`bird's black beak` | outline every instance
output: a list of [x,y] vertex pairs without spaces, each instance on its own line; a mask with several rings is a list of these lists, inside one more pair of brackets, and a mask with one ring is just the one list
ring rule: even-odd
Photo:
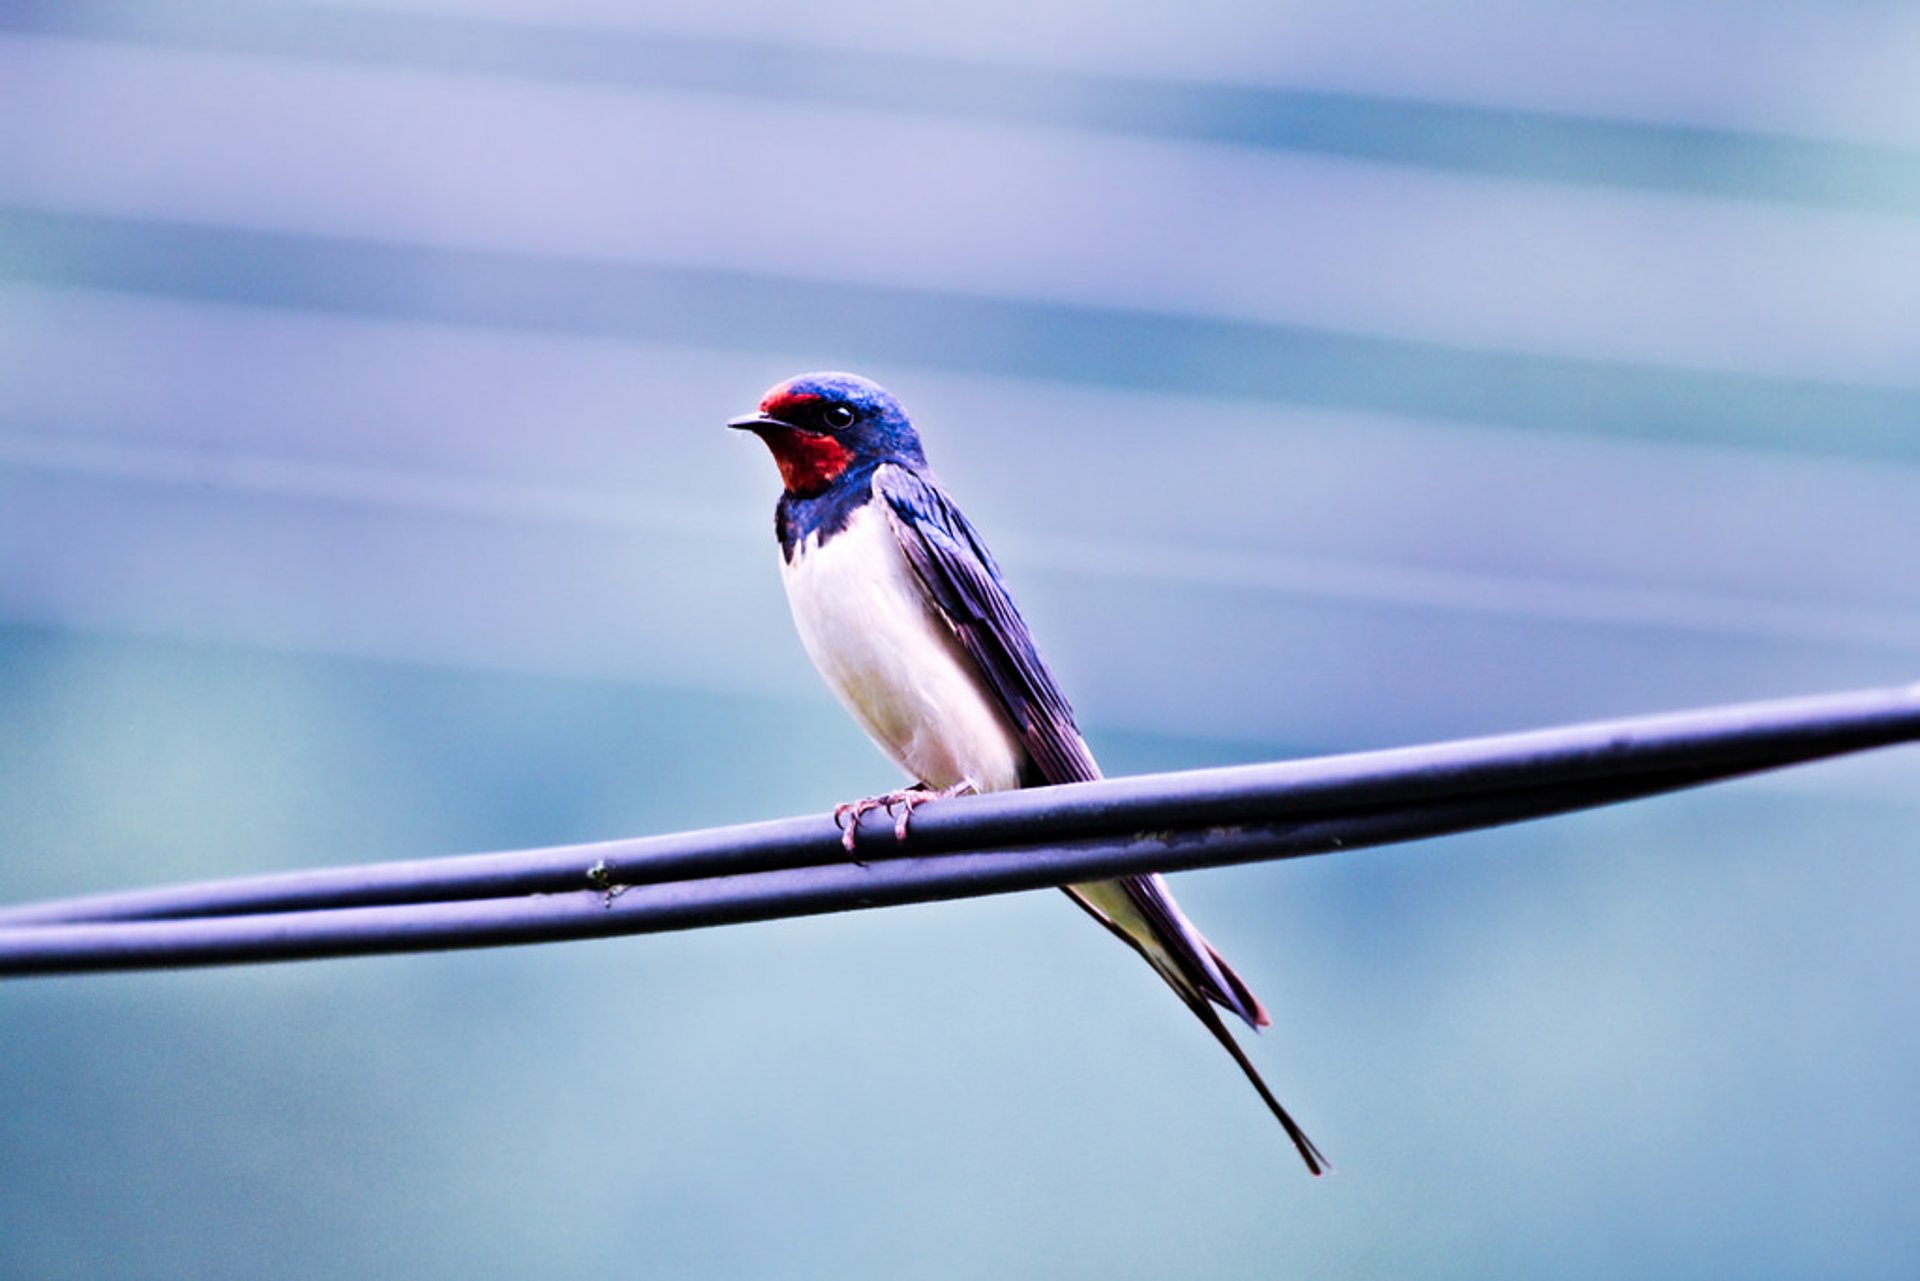
[[754,414],[731,419],[727,424],[730,428],[749,430],[758,433],[770,429],[799,433],[808,436],[822,436],[820,431],[763,414]]

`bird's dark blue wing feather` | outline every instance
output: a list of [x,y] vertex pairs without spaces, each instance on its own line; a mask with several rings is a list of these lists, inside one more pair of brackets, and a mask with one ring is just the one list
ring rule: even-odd
[[888,465],[877,470],[872,485],[883,500],[908,560],[1019,733],[1041,783],[1064,783],[1099,778],[1099,771],[1076,726],[1071,709],[1038,651],[981,538],[933,480],[907,467]]
[[[936,482],[914,469],[889,463],[875,471],[872,490],[881,497],[907,559],[1018,732],[1030,759],[1035,783],[1058,784],[1098,779],[1101,772],[1075,725],[1072,711],[1039,653],[981,538]],[[1166,959],[1177,971],[1167,977],[1186,999],[1212,1000],[1232,1010],[1256,1028],[1267,1023],[1266,1013],[1244,984],[1179,913],[1157,878],[1134,876],[1116,882],[1164,946]],[[1073,897],[1132,946],[1141,946],[1070,886]],[[1162,964],[1143,949],[1151,964]]]

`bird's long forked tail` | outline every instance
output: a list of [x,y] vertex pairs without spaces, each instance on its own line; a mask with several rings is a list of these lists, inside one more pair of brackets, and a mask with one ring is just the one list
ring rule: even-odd
[[[1282,1105],[1224,1023],[1214,1003],[1232,1010],[1257,1030],[1269,1021],[1263,1008],[1244,983],[1178,909],[1157,877],[1134,877],[1118,881],[1064,887],[1069,896],[1111,932],[1144,958],[1230,1055],[1290,1138],[1311,1174],[1319,1177],[1332,1166]],[[1096,900],[1118,890],[1135,913],[1145,909],[1135,922],[1149,937],[1140,937],[1116,920]]]
[[1206,999],[1169,980],[1169,984],[1235,1061],[1292,1141],[1311,1174],[1317,1177],[1330,1168],[1330,1163],[1277,1099],[1251,1061],[1224,1024],[1218,1013]]

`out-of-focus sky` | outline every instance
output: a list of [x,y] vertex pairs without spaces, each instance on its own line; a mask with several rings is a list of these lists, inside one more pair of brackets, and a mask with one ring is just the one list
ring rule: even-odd
[[[777,479],[758,445],[720,426],[792,372],[849,367],[887,383],[917,416],[936,466],[989,538],[1110,773],[1272,758],[1915,678],[1920,643],[1920,8],[1904,5],[1574,3],[832,6],[422,0],[228,4],[161,1],[0,7],[0,898],[628,835],[813,811],[899,781],[819,689],[785,618],[769,524]],[[1053,893],[543,950],[7,984],[0,1007],[0,1276],[1892,1276],[1920,1271],[1920,940],[1920,761],[1898,752],[1601,813],[1400,849],[1181,878],[1181,899],[1276,1013],[1254,1056],[1339,1169],[1312,1182],[1239,1077],[1152,976]]]

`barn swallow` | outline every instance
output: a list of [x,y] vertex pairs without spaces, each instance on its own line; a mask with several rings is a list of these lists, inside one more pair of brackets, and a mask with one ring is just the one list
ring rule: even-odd
[[[873,741],[917,783],[911,788],[838,807],[849,850],[860,814],[882,806],[897,814],[900,837],[915,805],[941,797],[1098,779],[1099,769],[982,539],[929,469],[918,434],[895,397],[864,377],[832,372],[801,375],[771,388],[755,412],[728,424],[755,433],[768,445],[785,486],[774,513],[785,587],[802,644],[831,689]],[[1270,1019],[1250,990],[1184,915],[1159,874],[1064,886],[1075,901],[1143,957],[1233,1057],[1316,1176],[1326,1168],[1324,1157],[1280,1104],[1213,1008],[1220,1005],[1257,1029]]]

